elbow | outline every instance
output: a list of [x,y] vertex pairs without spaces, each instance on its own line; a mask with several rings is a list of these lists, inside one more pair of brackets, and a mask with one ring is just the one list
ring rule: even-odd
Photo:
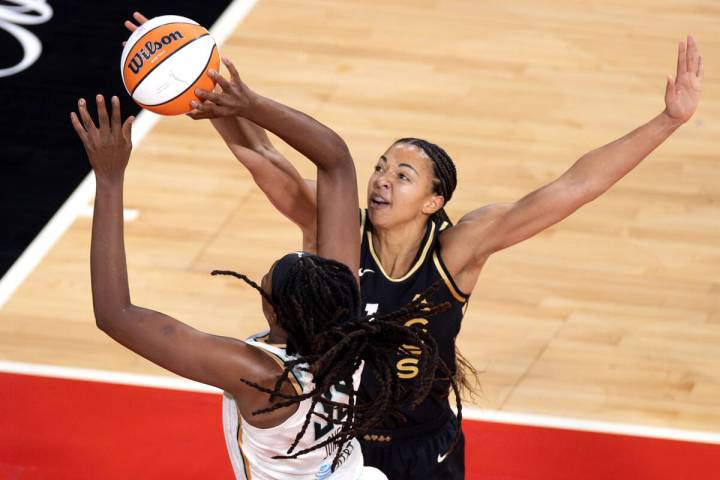
[[95,314],[96,326],[97,328],[107,334],[109,333],[110,327],[111,322],[109,320],[107,315],[96,313]]
[[575,205],[575,209],[594,200],[608,190],[610,186],[600,181],[593,179],[585,179],[572,182],[565,191],[569,197],[566,202],[568,204]]
[[334,168],[346,168],[350,167],[354,168],[352,157],[349,148],[344,140],[337,133],[333,132],[329,144],[328,152],[331,152],[332,163]]
[[113,332],[117,331],[116,327],[124,321],[125,314],[128,310],[125,308],[119,308],[115,309],[94,305],[94,314],[97,328],[110,336],[114,338]]
[[251,146],[251,150],[266,159],[272,161],[276,160],[279,154],[272,144],[266,143],[257,143]]
[[594,200],[606,192],[607,192],[611,185],[606,185],[597,183],[588,185],[584,190],[581,196],[580,200],[581,206]]
[[105,333],[107,333],[111,330],[112,326],[113,315],[106,309],[95,306],[94,309],[95,322],[97,328]]

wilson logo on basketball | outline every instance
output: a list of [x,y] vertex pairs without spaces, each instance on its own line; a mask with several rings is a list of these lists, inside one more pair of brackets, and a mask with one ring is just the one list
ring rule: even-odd
[[214,40],[207,30],[196,22],[185,17],[168,15],[152,18],[134,31],[126,43],[120,59],[121,74],[124,86],[135,102],[144,108],[163,115],[176,115],[186,113],[192,109],[191,102],[198,99],[194,93],[197,88],[212,91],[216,83],[207,73],[208,69],[220,70],[220,57]]
[[180,31],[176,31],[164,36],[158,41],[151,42],[151,41],[146,42],[143,48],[142,48],[133,56],[128,65],[133,74],[138,74],[143,67],[146,61],[150,61],[153,56],[164,47],[184,37]]

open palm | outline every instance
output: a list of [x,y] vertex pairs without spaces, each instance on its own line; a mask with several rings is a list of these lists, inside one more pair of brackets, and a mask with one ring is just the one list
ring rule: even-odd
[[703,62],[695,39],[689,35],[686,42],[679,42],[676,78],[673,80],[668,76],[665,96],[666,112],[671,118],[680,122],[685,122],[690,119],[697,107],[700,98],[703,75]]

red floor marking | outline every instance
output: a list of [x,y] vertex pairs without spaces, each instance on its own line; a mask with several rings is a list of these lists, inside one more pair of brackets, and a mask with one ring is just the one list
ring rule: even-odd
[[702,480],[720,477],[720,445],[576,431],[485,422],[470,421],[463,423],[467,446],[471,444],[474,454],[466,446],[466,466],[468,479],[503,480]]
[[196,479],[203,478],[232,479],[233,475],[223,440],[221,418],[221,399],[220,395],[10,374],[0,375],[0,458],[0,479],[29,479]]
[[[232,473],[222,436],[220,395],[0,373],[0,479],[24,480],[47,479],[194,479],[198,478],[231,479]],[[688,480],[720,478],[720,446],[715,445],[465,420],[467,478],[486,480]]]

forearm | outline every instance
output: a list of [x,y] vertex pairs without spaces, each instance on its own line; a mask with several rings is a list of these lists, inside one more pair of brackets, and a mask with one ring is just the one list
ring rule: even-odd
[[604,146],[594,150],[582,156],[561,178],[571,184],[582,186],[581,190],[585,192],[590,197],[588,201],[604,192],[634,168],[656,148],[668,138],[681,124],[669,117],[663,112],[645,124],[626,135]]
[[[285,216],[300,227],[304,236],[314,244],[315,210],[314,192],[309,189],[306,183],[290,162],[272,147],[262,128],[245,119],[225,117],[211,119],[212,123],[238,161],[246,167],[251,174],[256,184],[263,192],[271,203]],[[263,135],[257,135],[254,140],[243,132],[243,123],[249,130],[262,131]],[[250,144],[256,141],[258,142],[252,150]]]
[[[299,183],[303,180],[290,163],[276,151],[262,128],[241,117],[220,117],[211,119],[212,124],[238,161],[246,167],[257,181],[272,180],[283,174],[294,174]],[[264,186],[259,184],[260,188]]]
[[313,162],[320,170],[332,170],[344,167],[352,166],[352,161],[346,144],[336,132],[310,117],[298,111],[267,98],[258,95],[254,99],[253,107],[247,110],[246,118],[257,125],[274,133],[295,149]]
[[123,179],[114,180],[98,180],[94,208],[91,244],[91,281],[94,311],[98,325],[110,322],[117,318],[130,307],[130,297],[123,236]]
[[241,117],[219,117],[210,119],[211,123],[228,145],[238,145],[256,151],[260,151],[273,147],[264,129]]

